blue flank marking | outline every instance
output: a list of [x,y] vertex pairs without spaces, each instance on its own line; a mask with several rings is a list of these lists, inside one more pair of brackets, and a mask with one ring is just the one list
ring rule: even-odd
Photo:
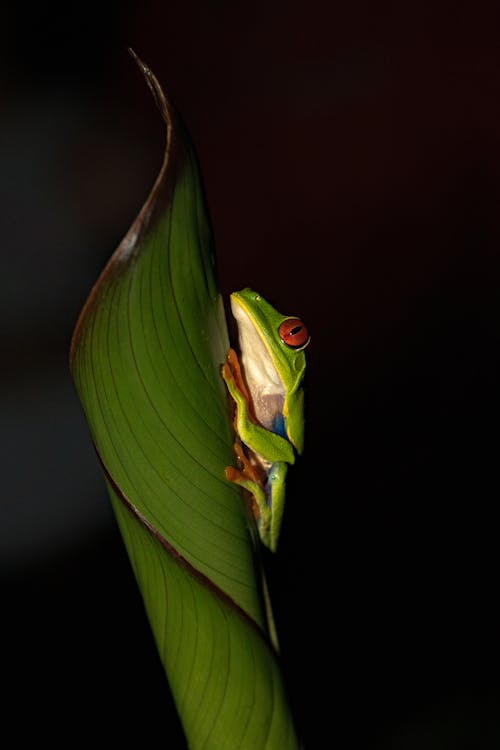
[[278,413],[275,417],[272,428],[273,432],[287,439],[286,429],[285,424],[285,420],[283,414]]

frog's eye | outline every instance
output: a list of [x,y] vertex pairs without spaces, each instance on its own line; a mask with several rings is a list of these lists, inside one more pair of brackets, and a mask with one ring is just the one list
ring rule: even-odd
[[309,342],[310,338],[307,328],[301,320],[297,318],[288,318],[280,324],[278,331],[281,341],[291,349],[298,350],[305,348]]

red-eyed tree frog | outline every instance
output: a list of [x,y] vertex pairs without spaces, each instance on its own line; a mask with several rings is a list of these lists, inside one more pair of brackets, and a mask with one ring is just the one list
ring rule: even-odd
[[288,465],[294,463],[296,453],[302,453],[304,437],[304,399],[302,387],[306,363],[304,350],[310,339],[306,326],[299,318],[280,314],[255,291],[246,288],[230,295],[231,309],[238,326],[240,358],[231,347],[222,370],[222,375],[235,406],[234,424],[238,439],[234,446],[240,468],[226,467],[225,474],[227,479],[245,488],[252,496],[252,509],[262,543],[274,552],[277,547],[285,501],[285,481]]

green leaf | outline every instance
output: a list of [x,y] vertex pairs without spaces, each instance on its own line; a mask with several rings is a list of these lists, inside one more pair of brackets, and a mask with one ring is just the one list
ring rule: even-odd
[[229,347],[224,311],[215,273],[213,240],[197,163],[190,141],[152,72],[138,61],[168,127],[164,163],[147,201],[95,285],[83,309],[74,332],[70,356],[72,374],[100,460],[116,517],[144,600],[145,606],[190,749],[297,748],[298,743],[286,698],[277,655],[270,641],[255,536],[238,489],[224,479],[224,467],[233,463],[231,423],[220,368]]

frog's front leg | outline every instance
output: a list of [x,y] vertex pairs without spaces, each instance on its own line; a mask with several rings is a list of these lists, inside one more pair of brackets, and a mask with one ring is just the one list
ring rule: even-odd
[[273,463],[277,461],[293,464],[295,460],[294,450],[291,443],[280,435],[264,428],[257,421],[254,414],[250,396],[242,375],[237,355],[234,350],[230,349],[228,354],[227,361],[222,367],[222,376],[227,386],[229,392],[236,404],[235,425],[236,432],[245,444],[269,463]]

